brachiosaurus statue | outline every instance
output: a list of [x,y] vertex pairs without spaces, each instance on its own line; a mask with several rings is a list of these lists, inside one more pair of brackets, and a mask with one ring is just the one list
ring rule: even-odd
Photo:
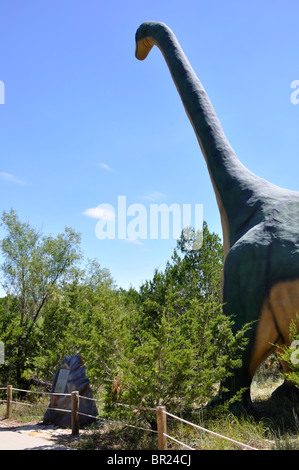
[[[274,345],[289,345],[290,322],[299,314],[299,193],[278,187],[250,172],[239,160],[227,139],[207,94],[192,68],[173,33],[165,24],[158,22],[145,22],[136,31],[136,57],[140,60],[145,59],[154,45],[160,49],[167,64],[197,138],[207,165],[219,208],[223,233],[224,265],[221,287],[224,313],[235,318],[234,331],[238,330],[246,323],[253,322],[249,335],[248,345],[242,357],[243,365],[225,385],[231,391],[225,398],[246,387],[242,405],[247,408],[251,406],[250,385],[254,374],[260,363],[276,350]],[[279,388],[282,395],[292,387],[285,382]],[[285,371],[287,364],[282,364]]]

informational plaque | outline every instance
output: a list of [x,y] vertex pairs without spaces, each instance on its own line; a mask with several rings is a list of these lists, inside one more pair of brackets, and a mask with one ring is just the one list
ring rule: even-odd
[[0,364],[4,364],[5,362],[5,349],[4,344],[1,340],[0,343]]
[[64,393],[66,386],[68,378],[70,371],[69,369],[60,369],[58,377],[56,383],[54,391],[54,393]]

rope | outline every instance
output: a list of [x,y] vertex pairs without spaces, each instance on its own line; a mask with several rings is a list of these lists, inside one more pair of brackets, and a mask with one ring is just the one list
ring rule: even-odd
[[[12,388],[12,390],[29,393],[33,393],[42,395],[63,396],[71,396],[71,394],[69,393],[63,393],[47,392],[28,390],[16,388]],[[126,407],[131,408],[135,408],[136,410],[151,411],[156,411],[156,408],[147,407],[143,407],[132,405],[125,404],[121,403],[113,403],[113,405]],[[104,400],[101,400],[89,397],[79,395],[79,398],[82,399],[94,401],[98,402],[102,402]],[[6,387],[0,387],[0,390],[6,390]]]
[[113,405],[127,407],[131,408],[135,408],[136,410],[151,411],[156,411],[156,408],[144,407],[142,407],[131,405],[119,403],[114,402],[116,403],[113,403]]
[[12,390],[24,392],[28,393],[32,393],[44,395],[61,396],[71,396],[71,394],[67,393],[60,393],[46,392],[36,391],[20,389],[16,388],[12,388]]
[[27,406],[31,406],[32,407],[37,406],[35,407],[40,407],[42,406],[27,403],[25,402],[11,401],[11,403],[16,404]]
[[253,450],[259,450],[257,449],[252,447],[234,440],[204,428],[194,424],[190,422],[176,416],[168,412],[163,411],[163,413],[178,420],[190,425],[198,429],[209,433],[215,436],[229,441],[233,443],[244,447]]
[[[165,414],[180,421],[190,425],[200,430],[211,434],[217,437],[221,438],[248,449],[255,450],[259,450],[246,444],[241,443],[230,438],[226,437],[185,420],[163,410]],[[158,433],[157,431],[124,423],[123,422],[97,417],[80,412],[77,414],[90,417],[103,421],[110,422],[137,429],[149,432]],[[34,393],[43,395],[64,396],[71,396],[71,394],[59,393],[42,392],[20,389],[16,388],[12,388],[12,390],[29,393]],[[128,407],[137,410],[156,411],[156,408],[144,407],[136,407],[136,406],[119,403],[114,403],[114,405]],[[191,450],[195,450],[193,448],[164,433],[166,437]],[[24,403],[26,402],[11,401],[11,403],[34,407],[44,408],[43,406],[39,405]],[[72,411],[66,409],[52,408],[48,407],[49,410],[72,413]],[[97,401],[103,401],[101,400],[97,400],[93,398],[82,396],[79,395],[79,398],[88,400]],[[7,387],[0,387],[0,390],[6,390]],[[8,401],[6,400],[0,400],[0,403]]]
[[[89,417],[103,421],[115,423],[123,426],[154,433],[157,433],[157,431],[146,428],[136,426],[121,422],[122,421],[117,421],[109,419],[105,419],[100,417],[95,417],[95,416],[80,412],[78,412],[78,415]],[[13,388],[13,390],[18,391],[28,392],[41,394],[56,395],[71,396],[71,394],[61,394],[42,392],[38,392],[21,389]],[[13,401],[12,399],[11,403],[21,405],[32,407],[44,408],[45,407],[40,405],[30,404],[25,402]],[[58,411],[63,412],[72,413],[71,410],[56,408],[47,407],[48,410]],[[88,397],[84,397],[79,395],[79,399],[80,398],[96,401],[92,398]],[[5,402],[8,400],[0,400],[0,402]],[[122,405],[125,406],[130,406],[128,405]],[[141,407],[137,409],[142,409]],[[2,388],[5,389],[7,388]],[[142,408],[145,409],[147,408]]]
[[104,400],[101,400],[89,397],[79,395],[79,398],[82,399],[93,401],[101,402]]
[[[32,407],[43,408],[45,408],[45,406],[33,404],[30,404],[25,402],[13,401],[12,399],[11,403],[21,405]],[[71,410],[65,409],[55,408],[47,407],[47,409],[55,411],[58,411],[71,413]]]
[[89,417],[106,422],[110,422],[122,425],[126,427],[129,427],[145,431],[155,433],[157,433],[157,431],[147,428],[140,427],[136,426],[121,422],[122,421],[117,421],[109,419],[102,418],[100,417],[96,417],[92,415],[87,414],[80,412],[77,413],[80,415],[81,415]]
[[73,411],[65,409],[53,408],[48,407],[47,409],[50,410],[64,412],[70,413]]
[[170,436],[165,433],[163,433],[163,435],[181,445],[182,445],[190,450],[195,450],[195,449],[191,447],[186,444],[182,443],[184,442],[179,441],[171,436]]

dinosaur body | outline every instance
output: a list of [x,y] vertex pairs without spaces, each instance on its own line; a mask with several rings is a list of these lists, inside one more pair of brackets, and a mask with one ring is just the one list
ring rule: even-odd
[[154,45],[158,46],[164,57],[196,135],[207,166],[216,197],[220,213],[223,233],[224,265],[222,284],[222,293],[224,313],[235,318],[235,331],[239,330],[245,323],[254,322],[249,334],[249,342],[243,356],[243,366],[235,372],[233,379],[227,385],[232,395],[243,387],[248,390],[244,397],[244,403],[250,403],[250,384],[255,371],[259,364],[275,350],[274,344],[289,345],[289,325],[299,311],[299,192],[291,191],[274,185],[250,172],[239,160],[227,139],[207,94],[188,61],[172,31],[165,24],[148,22],[141,25],[136,32],[136,57],[140,60],[144,60]]

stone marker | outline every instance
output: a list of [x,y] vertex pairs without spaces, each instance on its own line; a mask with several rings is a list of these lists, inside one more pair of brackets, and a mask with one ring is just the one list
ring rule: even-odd
[[[65,358],[54,376],[51,393],[58,395],[51,395],[49,405],[44,417],[44,424],[54,424],[63,428],[71,427],[71,413],[58,410],[71,410],[71,396],[59,395],[58,394],[70,394],[74,391],[78,391],[80,396],[79,403],[79,413],[83,413],[91,416],[86,416],[79,414],[79,425],[83,426],[94,422],[98,412],[94,401],[89,399],[85,399],[81,397],[92,398],[92,392],[89,385],[89,381],[86,375],[86,370],[81,355],[73,355],[75,356]],[[55,411],[55,408],[60,409]]]
[[3,342],[1,340],[0,342],[0,364],[5,364],[5,347]]

